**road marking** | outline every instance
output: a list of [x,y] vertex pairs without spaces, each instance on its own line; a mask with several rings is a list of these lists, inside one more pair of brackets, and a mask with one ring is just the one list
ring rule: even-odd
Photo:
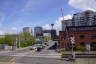
[[[10,61],[6,61],[7,59],[5,59],[5,62],[4,61],[0,61],[0,64],[16,64],[16,61],[14,57],[12,59],[10,59]],[[9,60],[9,59],[8,60]]]
[[8,62],[11,64],[16,64],[16,58],[14,57]]

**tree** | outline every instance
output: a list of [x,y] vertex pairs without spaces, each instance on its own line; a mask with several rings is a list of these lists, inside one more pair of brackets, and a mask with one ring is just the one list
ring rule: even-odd
[[[17,47],[20,43],[20,47],[32,46],[36,41],[35,38],[29,33],[23,32],[19,34],[18,35],[6,34],[4,37],[0,38],[0,44],[8,44],[9,46],[13,46],[17,45]],[[16,42],[17,42],[17,43],[16,44]]]
[[32,46],[36,41],[34,37],[29,33],[25,32],[23,32],[19,34],[20,45],[21,47]]
[[51,36],[45,36],[44,39],[45,42],[48,42],[51,38]]
[[17,44],[15,44],[16,42],[16,35],[6,34],[4,37],[0,38],[0,44],[8,44],[9,46],[13,46]]
[[1,37],[3,38],[0,38],[0,44],[4,44],[5,42],[5,38]]
[[16,44],[16,36],[18,35],[14,35],[9,34],[5,35],[4,39],[6,41],[3,43],[10,45],[11,46],[15,46]]

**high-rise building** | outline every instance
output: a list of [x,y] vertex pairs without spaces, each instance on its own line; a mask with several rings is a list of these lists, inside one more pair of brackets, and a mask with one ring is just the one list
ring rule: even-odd
[[56,40],[57,38],[56,30],[52,29],[51,32],[51,38],[52,40]]
[[73,15],[72,19],[64,20],[62,22],[62,31],[65,31],[65,26],[94,26],[95,25],[96,27],[96,12],[88,10],[80,13],[77,13]]
[[34,36],[37,38],[42,38],[43,36],[43,28],[41,27],[35,27],[34,30]]
[[96,12],[95,12],[88,10],[83,12],[75,14],[74,14],[72,19],[73,21],[72,22],[72,26],[87,26],[96,25]]
[[23,32],[26,32],[32,34],[32,28],[30,27],[24,27],[23,30]]
[[72,19],[67,19],[69,20],[63,20],[62,23],[62,30],[65,31],[65,27],[68,26],[72,26]]
[[57,34],[55,29],[51,29],[53,30],[44,30],[43,32],[44,36],[51,36],[51,40],[56,40],[57,38]]
[[44,36],[51,36],[51,30],[44,30],[43,32]]

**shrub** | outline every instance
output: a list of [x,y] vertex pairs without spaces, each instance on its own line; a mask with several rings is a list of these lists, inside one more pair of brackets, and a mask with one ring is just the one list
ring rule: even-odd
[[65,51],[65,48],[61,48],[58,52],[60,52],[60,53]]
[[96,46],[95,46],[91,48],[93,50],[91,51],[96,51]]
[[64,50],[68,51],[71,51],[71,48],[67,48]]
[[78,51],[85,51],[86,49],[86,48],[82,46],[78,46],[78,48],[77,46],[75,50]]

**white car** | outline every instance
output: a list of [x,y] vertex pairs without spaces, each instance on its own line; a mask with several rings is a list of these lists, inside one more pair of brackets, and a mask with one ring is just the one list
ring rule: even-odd
[[37,46],[32,46],[32,49],[36,51],[37,50]]

